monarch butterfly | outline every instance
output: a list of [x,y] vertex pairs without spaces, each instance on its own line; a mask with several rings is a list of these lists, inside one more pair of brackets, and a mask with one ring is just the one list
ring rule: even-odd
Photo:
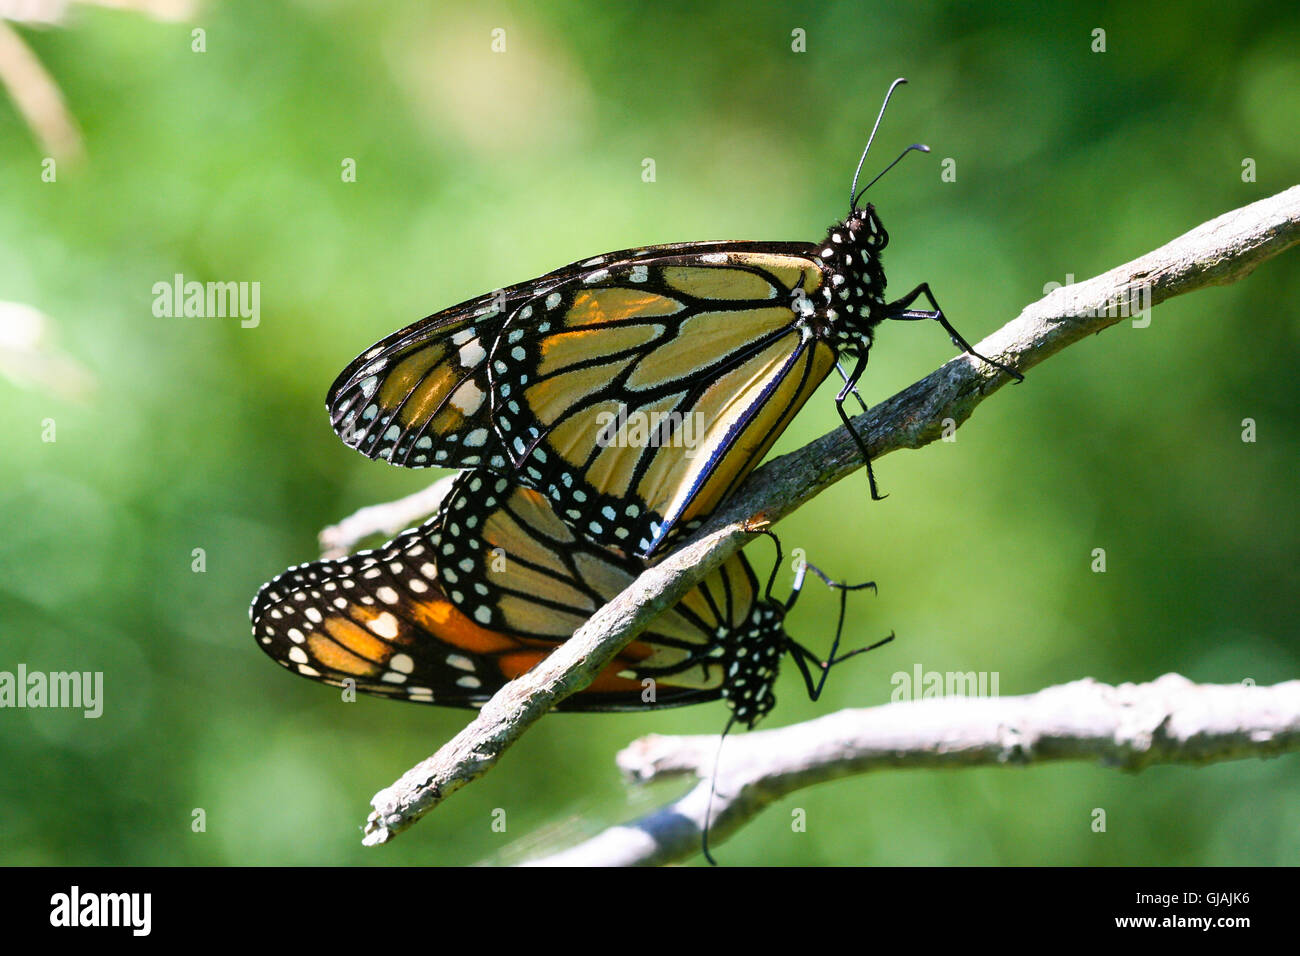
[[[578,538],[555,514],[543,495],[484,472],[466,472],[456,478],[439,512],[422,526],[406,531],[381,548],[340,559],[318,561],[290,568],[260,588],[250,610],[254,636],[272,659],[304,676],[338,686],[349,680],[366,693],[443,706],[479,707],[507,682],[532,668],[644,569],[644,563]],[[562,701],[557,709],[575,711],[629,711],[726,699],[735,721],[750,727],[774,706],[773,682],[783,653],[792,655],[813,700],[820,696],[830,667],[861,651],[838,655],[846,591],[875,585],[838,585],[842,594],[840,625],[826,663],[785,634],[782,621],[798,596],[802,573],[789,600],[783,603],[761,593],[750,563],[739,552],[697,585],[676,606],[661,613],[588,687]]]
[[[946,319],[927,283],[888,303],[880,256],[889,239],[872,204],[858,209],[858,200],[883,173],[858,192],[857,179],[898,79],[890,88],[852,181],[849,216],[832,227],[822,242],[707,241],[655,246],[600,255],[439,312],[388,336],[354,360],[335,381],[326,399],[333,426],[347,444],[370,457],[409,467],[439,466],[490,470],[549,495],[562,519],[594,542],[649,557],[675,533],[699,523],[751,472],[842,355],[855,363],[834,403],[867,462],[872,497],[879,497],[864,441],[853,429],[842,404],[864,372],[876,325],[887,319],[938,321],[959,347],[1019,380],[1019,373],[977,354]],[[930,310],[911,307],[922,296]]]

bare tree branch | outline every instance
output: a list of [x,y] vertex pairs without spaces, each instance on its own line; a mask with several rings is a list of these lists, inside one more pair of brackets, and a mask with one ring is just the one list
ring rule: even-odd
[[0,82],[43,147],[59,161],[77,162],[84,158],[83,142],[76,122],[66,105],[59,86],[17,32],[4,21],[0,19]]
[[351,553],[364,539],[374,534],[382,533],[390,537],[437,511],[443,499],[456,478],[455,474],[444,476],[426,488],[397,500],[363,508],[334,525],[322,529],[318,536],[323,559],[339,558]]
[[1248,685],[1198,685],[1177,674],[1168,674],[1150,683],[1112,686],[1085,679],[1024,696],[1001,698],[946,697],[840,711],[808,722],[727,738],[717,779],[710,779],[719,744],[718,736],[649,736],[635,741],[617,756],[618,765],[627,777],[640,782],[676,775],[693,775],[701,781],[682,798],[633,822],[613,827],[579,845],[528,864],[602,866],[665,864],[699,853],[711,782],[716,784],[709,821],[710,844],[718,845],[769,805],[799,789],[846,776],[893,768],[949,768],[1087,760],[1134,772],[1154,764],[1198,764],[1300,751],[1300,680],[1267,687]]
[[[527,727],[563,698],[581,689],[662,609],[676,602],[687,590],[747,542],[752,531],[776,522],[863,464],[851,437],[839,428],[799,450],[762,465],[690,540],[641,576],[534,669],[501,689],[462,732],[392,785],[374,795],[363,842],[369,846],[386,842],[452,793],[486,772]],[[1024,372],[1069,345],[1122,321],[1133,304],[1154,306],[1173,296],[1210,285],[1231,283],[1300,241],[1300,185],[1272,197],[1222,215],[1142,257],[1089,280],[1060,288],[1024,309],[1018,317],[976,345],[978,351]],[[964,424],[979,403],[1002,387],[1010,378],[964,354],[853,420],[874,459],[902,448],[918,448],[941,436],[945,420]]]
[[[15,105],[44,149],[60,162],[80,163],[85,157],[84,145],[77,122],[65,102],[59,86],[19,35],[6,21],[20,22],[31,26],[46,27],[61,24],[67,17],[68,0],[24,0],[20,3],[0,3],[0,83],[8,92]],[[189,19],[195,12],[196,0],[80,0],[83,4],[137,11],[161,20]]]

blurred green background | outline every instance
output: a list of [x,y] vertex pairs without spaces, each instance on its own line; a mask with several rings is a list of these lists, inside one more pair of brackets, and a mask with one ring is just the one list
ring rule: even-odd
[[[1055,283],[1097,275],[1219,214],[1300,182],[1300,10],[1274,3],[1080,6],[1067,13],[858,5],[482,3],[245,2],[207,3],[177,21],[74,5],[58,25],[9,24],[61,89],[84,144],[42,182],[43,145],[8,98],[0,100],[0,298],[46,315],[45,375],[11,351],[0,386],[5,455],[0,456],[0,669],[104,670],[105,714],[0,710],[0,859],[25,864],[466,864],[555,849],[674,797],[681,787],[629,792],[611,763],[618,748],[645,733],[716,732],[726,720],[722,704],[644,715],[558,715],[541,722],[494,769],[388,847],[362,849],[359,830],[371,795],[464,726],[469,713],[339,695],[274,666],[251,639],[246,606],[263,580],[316,554],[316,532],[357,508],[418,489],[437,475],[368,462],[337,441],[322,406],[326,388],[350,358],[384,334],[450,304],[610,249],[695,238],[816,239],[845,212],[849,179],[886,85],[906,74],[865,172],[872,175],[909,142],[929,142],[871,191],[891,238],[886,263],[893,291],[928,279],[954,324],[975,342]],[[1234,286],[1200,291],[1158,307],[1149,329],[1123,324],[1054,358],[984,405],[953,441],[882,459],[876,473],[888,500],[872,504],[854,477],[781,524],[781,539],[839,578],[877,580],[879,597],[854,596],[847,639],[856,644],[896,631],[896,642],[836,671],[821,704],[808,703],[793,667],[782,674],[771,727],[890,698],[896,671],[996,671],[1004,696],[1071,680],[1144,681],[1173,670],[1199,681],[1272,683],[1296,677],[1299,274],[1294,250]],[[1300,862],[1300,761],[1290,758],[1121,774],[1093,765],[875,774],[796,793],[718,850],[727,864],[1292,864]],[[188,279],[261,282],[261,321],[154,317],[151,287],[178,272]],[[873,402],[916,380],[953,354],[937,327],[903,323],[880,330],[863,394]],[[802,642],[823,649],[833,633],[836,598],[810,585],[788,626]],[[830,381],[779,443],[787,451],[836,426]],[[790,832],[793,808],[807,810],[807,833]],[[1107,573],[1091,572],[1093,548],[1106,548]],[[1107,833],[1091,832],[1093,808],[1107,811]],[[1258,441],[1242,442],[1242,419],[1257,421]],[[192,809],[206,811],[207,832],[191,832]],[[357,182],[341,181],[343,159],[356,159]],[[206,549],[206,572],[191,571],[193,548]],[[496,807],[507,809],[507,833],[490,827]],[[642,182],[642,159],[655,159],[656,182]],[[493,29],[505,29],[506,52],[491,51]]]

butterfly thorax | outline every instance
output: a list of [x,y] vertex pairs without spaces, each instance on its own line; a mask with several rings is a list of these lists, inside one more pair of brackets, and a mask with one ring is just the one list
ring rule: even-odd
[[831,228],[818,251],[818,260],[825,270],[827,279],[813,298],[817,315],[811,319],[815,336],[833,345],[837,350],[853,354],[863,353],[870,348],[873,329],[884,317],[886,279],[879,255],[888,242],[888,236],[871,204],[863,208],[855,210],[844,220]]
[[783,613],[778,606],[770,603],[755,604],[747,623],[718,635],[724,641],[721,652],[724,675],[721,693],[739,723],[751,727],[774,707],[776,698],[772,689],[779,669],[780,659],[788,643],[783,627]]

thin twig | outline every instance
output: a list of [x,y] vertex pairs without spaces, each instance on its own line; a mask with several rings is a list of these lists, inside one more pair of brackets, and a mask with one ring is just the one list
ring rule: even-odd
[[[698,854],[707,811],[711,844],[716,846],[769,805],[799,789],[846,776],[893,768],[951,768],[1087,760],[1133,772],[1155,764],[1198,764],[1300,751],[1300,680],[1266,687],[1243,684],[1200,686],[1174,673],[1147,684],[1111,686],[1086,679],[1017,697],[995,698],[946,697],[841,711],[800,724],[729,737],[716,778],[710,779],[718,749],[718,736],[649,736],[635,741],[616,758],[623,773],[638,783],[675,775],[692,775],[701,781],[682,798],[633,822],[613,827],[570,849],[532,861],[528,865],[660,865]],[[709,812],[710,783],[717,785]]]
[[[536,668],[502,688],[460,734],[373,798],[363,842],[370,846],[387,841],[459,788],[486,772],[512,743],[559,700],[581,689],[656,615],[747,542],[752,530],[776,522],[863,464],[850,435],[839,428],[799,450],[776,459],[757,470],[698,533],[618,595]],[[1300,241],[1300,185],[1272,197],[1222,215],[1142,257],[1089,280],[1057,289],[1023,310],[1019,316],[975,346],[981,352],[1023,372],[1072,344],[1126,319],[1116,303],[1158,303],[1191,290],[1234,281]],[[964,354],[854,420],[874,459],[902,448],[918,448],[940,437],[948,420],[959,427],[982,401],[1003,386],[1010,378]]]
[[[24,0],[18,3],[0,3],[0,86],[4,87],[43,148],[60,162],[78,163],[85,159],[84,145],[78,124],[66,104],[60,87],[16,31],[6,21],[13,21],[40,28],[62,24],[68,15],[68,0]],[[191,19],[196,10],[196,0],[79,0],[86,5],[109,7],[139,12],[161,20]]]
[[0,81],[44,149],[59,161],[77,162],[84,158],[84,147],[78,126],[67,106],[59,86],[15,29],[0,19]]
[[383,533],[390,538],[411,525],[435,513],[457,476],[453,474],[441,478],[426,488],[391,502],[365,507],[337,523],[320,530],[318,537],[323,559],[339,558],[351,553],[364,539],[374,534]]

